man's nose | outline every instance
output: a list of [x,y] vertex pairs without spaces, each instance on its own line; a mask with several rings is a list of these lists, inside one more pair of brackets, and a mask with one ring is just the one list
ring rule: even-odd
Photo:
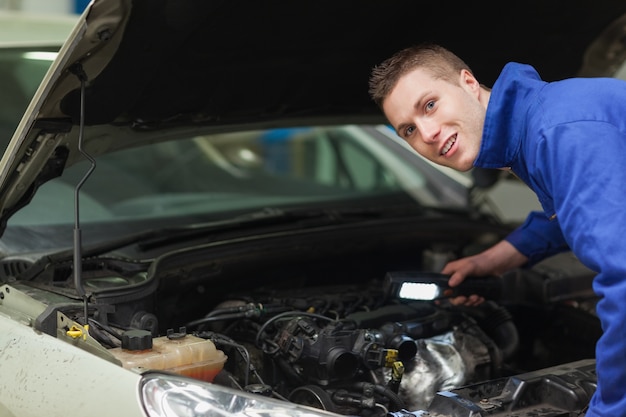
[[440,129],[438,124],[435,120],[431,119],[421,119],[416,122],[416,127],[418,130],[422,139],[426,143],[431,143],[435,142]]

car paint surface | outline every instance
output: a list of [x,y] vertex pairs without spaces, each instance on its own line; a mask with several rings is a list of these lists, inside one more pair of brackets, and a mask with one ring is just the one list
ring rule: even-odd
[[[139,405],[138,396],[140,375],[124,368],[110,361],[96,357],[87,350],[81,349],[76,346],[87,341],[80,339],[69,341],[37,331],[24,322],[34,319],[26,316],[9,318],[4,315],[8,313],[7,306],[13,302],[12,298],[24,298],[24,296],[6,286],[1,286],[0,291],[4,299],[0,307],[0,361],[2,365],[2,375],[11,376],[12,383],[8,384],[5,379],[0,391],[0,414],[4,417],[20,417],[98,415],[104,410],[110,415],[127,416],[145,416]],[[41,395],[42,388],[47,395]]]

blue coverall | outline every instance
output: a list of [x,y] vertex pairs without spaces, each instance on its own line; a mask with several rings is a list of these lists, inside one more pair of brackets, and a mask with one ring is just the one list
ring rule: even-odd
[[626,416],[626,81],[608,78],[573,78],[550,83],[543,81],[532,66],[510,62],[504,68],[493,86],[488,106],[480,151],[474,165],[487,168],[509,168],[536,193],[544,211],[531,213],[524,224],[505,238],[529,259],[530,264],[562,251],[570,249],[589,268],[596,272],[593,287],[598,296],[597,313],[601,321],[603,333],[596,346],[596,366],[598,386],[586,415],[609,417]]

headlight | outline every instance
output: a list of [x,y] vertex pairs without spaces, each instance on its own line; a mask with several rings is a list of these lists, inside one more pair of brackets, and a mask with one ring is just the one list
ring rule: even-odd
[[167,374],[155,373],[144,374],[140,387],[140,396],[145,409],[149,417],[206,417],[221,416],[282,417],[314,417],[321,416],[328,417],[337,415],[326,411],[252,394],[222,386],[201,381]]

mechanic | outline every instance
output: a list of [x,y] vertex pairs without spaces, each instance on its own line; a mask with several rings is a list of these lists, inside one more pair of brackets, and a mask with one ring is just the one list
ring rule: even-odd
[[[626,416],[626,247],[626,81],[609,78],[572,78],[554,82],[544,82],[532,66],[514,62],[507,63],[491,89],[481,84],[463,60],[441,45],[423,44],[401,50],[371,70],[369,92],[399,136],[421,155],[435,163],[462,171],[477,167],[511,170],[536,193],[544,211],[531,213],[523,224],[503,240],[481,253],[449,262],[441,272],[450,275],[449,284],[454,287],[470,275],[500,274],[509,269],[531,265],[551,255],[571,249],[581,262],[597,273],[592,286],[599,297],[597,311],[604,331],[596,345],[597,387],[585,416]],[[474,296],[462,301],[469,305],[480,303],[480,297]]]

